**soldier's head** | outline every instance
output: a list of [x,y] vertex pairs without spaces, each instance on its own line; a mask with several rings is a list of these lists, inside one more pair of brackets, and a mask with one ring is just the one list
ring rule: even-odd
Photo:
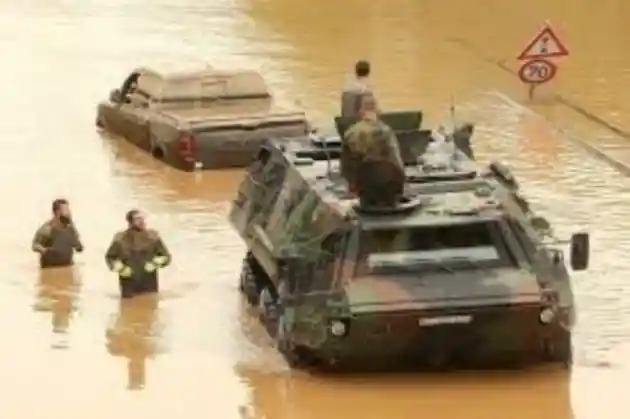
[[375,97],[371,94],[363,94],[360,100],[359,115],[364,119],[376,119],[378,112],[378,108],[377,103]]
[[57,219],[66,224],[68,224],[71,220],[71,214],[68,200],[62,198],[58,198],[53,201],[51,206],[52,208],[53,217]]
[[474,131],[474,124],[472,123],[466,122],[468,123],[463,123],[456,131],[456,133],[460,133],[464,135],[471,137]]
[[131,229],[140,231],[146,228],[145,218],[142,212],[136,209],[132,209],[126,213],[125,217],[129,228]]
[[364,60],[360,60],[356,62],[355,67],[355,74],[357,78],[364,78],[369,77],[370,73],[370,64],[368,61]]

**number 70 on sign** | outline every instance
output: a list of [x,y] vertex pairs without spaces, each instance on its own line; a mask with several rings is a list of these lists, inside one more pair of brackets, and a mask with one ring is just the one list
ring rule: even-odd
[[520,79],[525,83],[532,84],[543,84],[553,79],[557,72],[557,67],[553,62],[542,59],[533,59],[523,64],[520,69],[518,74]]

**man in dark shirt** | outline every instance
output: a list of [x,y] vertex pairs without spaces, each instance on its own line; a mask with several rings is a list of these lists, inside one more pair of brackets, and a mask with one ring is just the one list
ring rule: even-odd
[[32,250],[40,254],[40,265],[43,268],[56,267],[65,267],[73,264],[74,251],[83,252],[83,246],[80,240],[79,234],[73,222],[69,204],[66,199],[56,199],[52,204],[52,211],[53,215],[52,219],[44,223],[36,232],[32,241]]
[[139,294],[157,292],[159,287],[157,270],[168,265],[171,260],[171,256],[157,231],[146,228],[145,219],[142,213],[137,210],[131,210],[125,215],[128,226],[126,230],[116,233],[105,255],[106,265],[114,272],[118,274],[121,293],[122,298],[129,298]]
[[370,63],[364,60],[360,60],[355,65],[354,77],[344,86],[341,96],[341,117],[352,117],[359,116],[362,97],[367,94],[371,95],[374,99],[374,94],[372,86],[369,80],[371,71]]

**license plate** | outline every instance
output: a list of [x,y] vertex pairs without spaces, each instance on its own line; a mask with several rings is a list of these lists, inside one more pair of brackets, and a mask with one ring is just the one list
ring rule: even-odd
[[194,168],[195,170],[199,170],[203,169],[203,163],[199,161],[196,161],[194,164]]
[[470,315],[456,315],[454,316],[431,317],[429,318],[421,318],[417,321],[420,327],[428,327],[441,325],[454,324],[467,324],[471,322],[473,317]]

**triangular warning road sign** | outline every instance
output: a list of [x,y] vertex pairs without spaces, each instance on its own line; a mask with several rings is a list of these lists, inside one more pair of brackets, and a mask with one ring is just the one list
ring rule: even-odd
[[569,52],[559,39],[550,26],[545,26],[538,34],[527,46],[518,57],[519,60],[534,59],[563,56],[569,55]]

